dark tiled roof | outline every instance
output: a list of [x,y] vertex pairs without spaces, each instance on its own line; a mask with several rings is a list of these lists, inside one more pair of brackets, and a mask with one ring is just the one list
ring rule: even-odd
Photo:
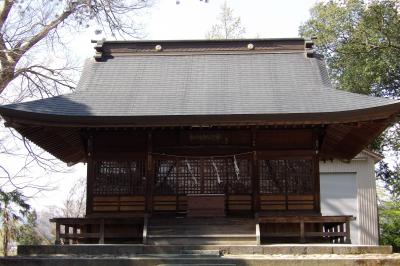
[[124,116],[203,115],[315,113],[338,112],[375,107],[397,103],[391,100],[361,95],[332,89],[323,62],[316,58],[308,58],[302,53],[254,53],[252,54],[201,54],[122,56],[99,63],[92,59],[87,61],[76,93],[35,101],[4,106],[3,108],[46,114],[72,116]]

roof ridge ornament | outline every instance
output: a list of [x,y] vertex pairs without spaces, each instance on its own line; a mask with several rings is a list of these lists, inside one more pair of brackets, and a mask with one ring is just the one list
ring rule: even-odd
[[95,56],[94,54],[94,59],[97,61],[101,61],[103,58],[104,46],[103,46],[106,39],[104,38],[100,40],[92,40],[91,42],[97,44],[94,47],[94,48],[96,51]]
[[305,51],[305,54],[307,58],[314,58],[315,54],[314,44],[314,40],[317,38],[313,37],[311,39],[305,40],[305,44],[304,42],[305,48],[304,47]]

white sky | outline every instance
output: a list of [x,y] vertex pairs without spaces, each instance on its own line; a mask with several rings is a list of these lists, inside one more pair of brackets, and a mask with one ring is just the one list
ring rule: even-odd
[[[213,23],[215,24],[224,0],[210,0],[207,4],[198,0],[181,0],[179,5],[176,4],[176,0],[156,0],[156,4],[151,8],[143,18],[144,31],[147,39],[203,39]],[[241,17],[242,24],[246,29],[246,38],[270,38],[297,37],[300,24],[308,19],[309,15],[309,10],[317,0],[227,0],[228,5],[234,10],[234,15]],[[69,190],[77,179],[86,176],[85,166],[80,164],[71,168],[71,173],[53,176],[53,181],[58,183],[58,188],[50,192],[45,192],[38,196],[31,202],[36,209],[41,209],[47,206],[56,205],[61,205]],[[83,35],[77,40],[71,42],[71,49],[77,53],[81,61],[94,55],[93,44],[89,42],[92,39],[99,39],[102,37],[92,34],[93,30]]]

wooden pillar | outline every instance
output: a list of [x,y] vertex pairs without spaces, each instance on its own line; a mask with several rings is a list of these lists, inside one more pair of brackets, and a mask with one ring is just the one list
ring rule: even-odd
[[351,244],[351,240],[350,225],[350,220],[348,219],[347,218],[345,226],[346,234],[346,238],[345,243],[347,244]]
[[153,211],[153,206],[154,186],[154,166],[152,152],[152,133],[150,130],[147,135],[147,147],[146,168],[146,180],[147,184],[146,195],[146,207],[147,213],[152,213]]
[[78,235],[77,226],[78,225],[73,225],[73,236],[74,234],[73,239],[73,244],[78,244],[78,238],[77,233]]
[[315,155],[313,157],[313,167],[314,187],[314,209],[315,211],[320,213],[321,212],[320,203],[320,180],[319,159],[319,152],[320,148],[319,141],[320,132],[317,128],[313,133]]
[[259,196],[260,192],[259,181],[258,161],[256,149],[256,129],[254,126],[252,129],[252,145],[253,149],[252,160],[252,191],[253,203],[252,201],[253,206],[253,210],[254,212],[258,212],[260,208],[260,200]]
[[99,234],[99,244],[104,244],[104,240],[105,236],[104,238],[105,233],[104,226],[104,219],[100,219]]
[[305,239],[305,227],[304,220],[301,220],[300,223],[300,243],[304,243],[306,242]]
[[87,174],[86,203],[86,215],[90,215],[93,211],[93,187],[95,179],[95,170],[94,165],[95,163],[93,159],[93,136],[89,136],[88,138],[87,145],[87,159],[88,157],[87,164]]
[[57,220],[56,222],[56,235],[55,244],[57,245],[61,244],[60,237],[60,224]]

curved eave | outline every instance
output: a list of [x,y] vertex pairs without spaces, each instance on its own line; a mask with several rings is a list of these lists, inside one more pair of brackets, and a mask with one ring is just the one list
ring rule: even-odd
[[391,104],[370,108],[332,112],[296,113],[280,114],[223,114],[195,115],[170,115],[164,116],[160,115],[138,116],[85,116],[63,115],[48,114],[23,111],[5,108],[0,107],[0,115],[13,127],[22,124],[41,126],[80,127],[137,127],[180,126],[203,125],[211,126],[238,125],[268,125],[327,124],[348,123],[384,119],[394,119],[400,112],[400,103],[395,103]]

